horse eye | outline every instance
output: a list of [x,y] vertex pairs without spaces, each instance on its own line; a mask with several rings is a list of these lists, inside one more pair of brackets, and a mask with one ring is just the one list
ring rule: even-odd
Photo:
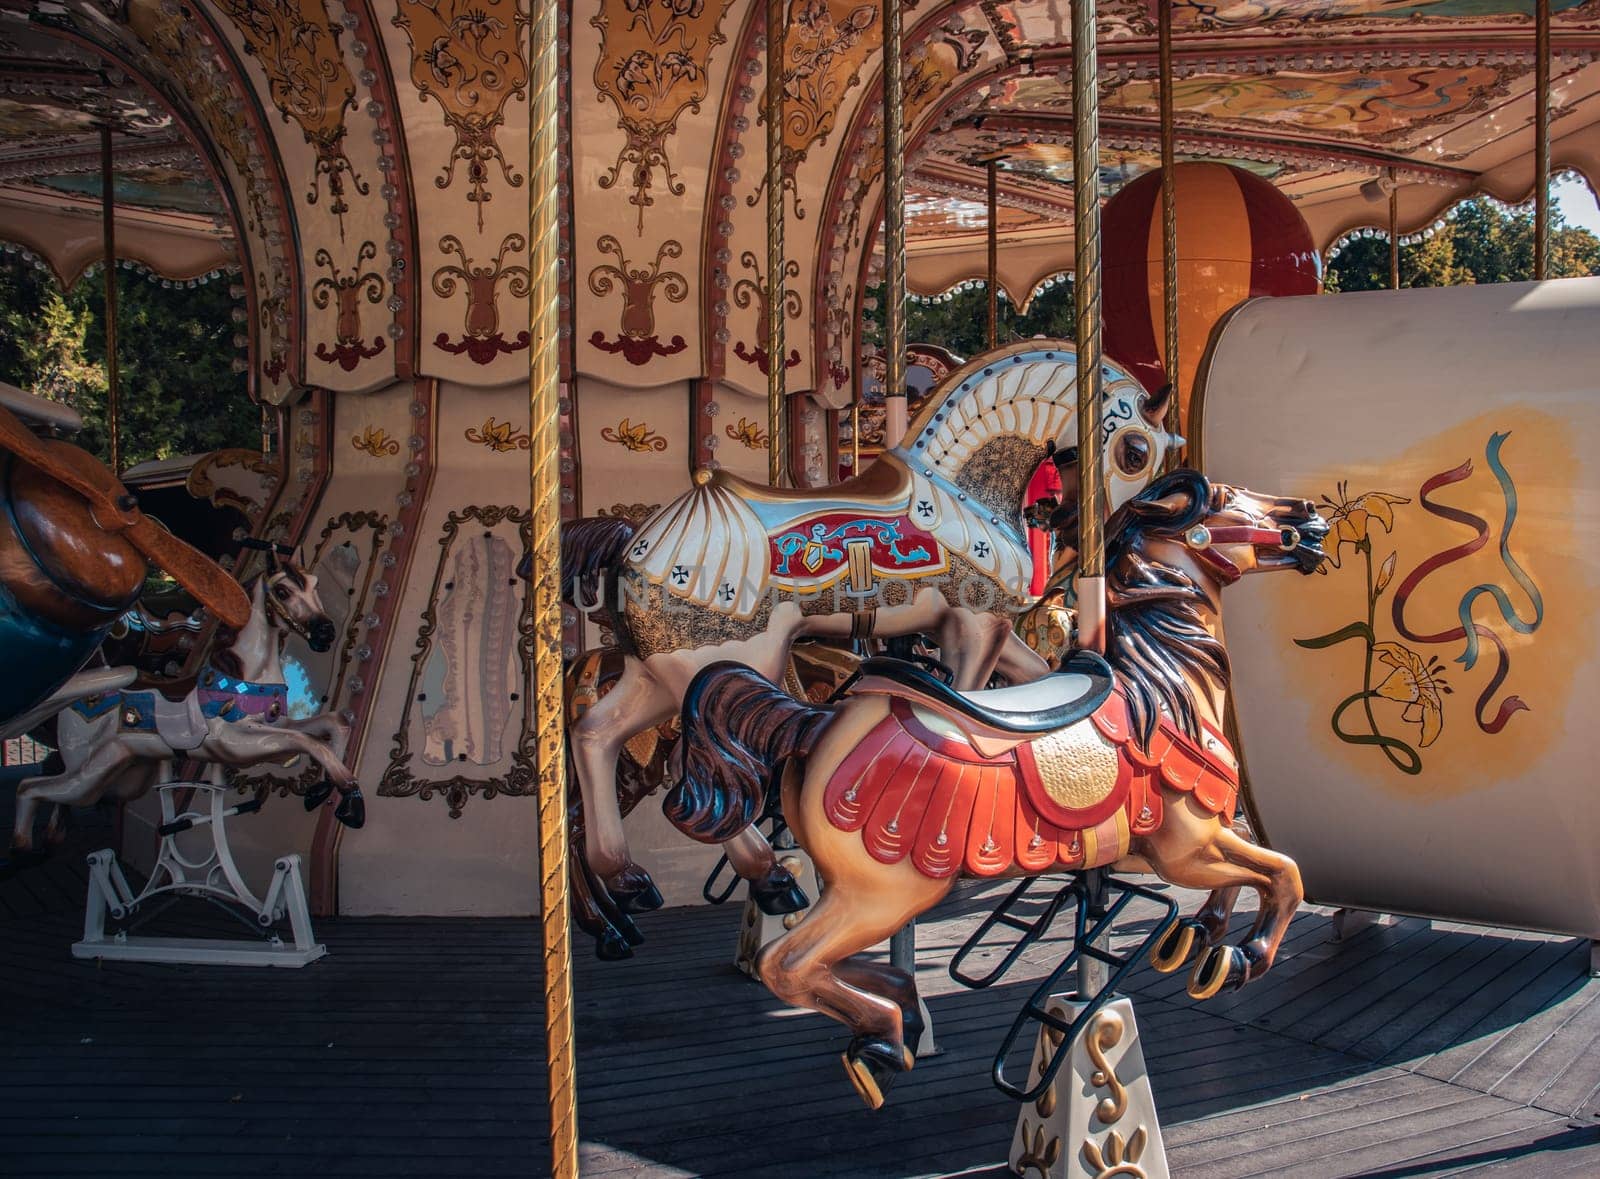
[[279,600],[286,600],[289,595],[287,590],[281,586],[274,587],[273,593]]
[[1127,433],[1119,440],[1113,450],[1113,458],[1117,467],[1123,474],[1131,476],[1141,474],[1149,464],[1151,456],[1151,448],[1149,440],[1143,435],[1138,433]]

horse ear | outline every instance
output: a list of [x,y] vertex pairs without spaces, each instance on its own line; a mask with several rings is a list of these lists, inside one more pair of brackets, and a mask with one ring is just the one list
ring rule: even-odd
[[1163,426],[1168,406],[1173,396],[1173,385],[1169,382],[1161,387],[1157,392],[1141,397],[1140,410],[1142,415],[1151,426]]

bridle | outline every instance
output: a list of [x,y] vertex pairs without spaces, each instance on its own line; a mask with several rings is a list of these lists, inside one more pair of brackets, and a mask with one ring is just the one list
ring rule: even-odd
[[[290,576],[285,568],[267,572],[263,579],[266,621],[269,628],[276,629],[274,619],[299,637],[310,643],[309,625],[291,616],[270,590],[278,579]],[[270,553],[269,559],[275,566],[277,556],[292,557],[295,550],[290,546],[245,536],[240,541],[240,547]]]
[[1249,544],[1257,548],[1270,548],[1290,554],[1302,544],[1302,536],[1298,529],[1288,525],[1266,526],[1265,521],[1254,525],[1233,525],[1210,527],[1204,524],[1195,524],[1183,534],[1183,542],[1201,563],[1213,571],[1224,586],[1233,584],[1242,577],[1241,569],[1213,546],[1232,544]]

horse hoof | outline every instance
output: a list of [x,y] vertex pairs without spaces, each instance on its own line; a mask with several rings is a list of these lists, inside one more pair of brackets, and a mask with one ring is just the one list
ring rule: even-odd
[[642,886],[634,888],[608,887],[608,891],[622,913],[640,913],[654,911],[664,907],[664,898],[653,882],[648,877]]
[[595,951],[598,959],[609,962],[626,960],[633,957],[633,950],[624,937],[614,929],[609,929],[596,937]]
[[887,1092],[898,1074],[910,1069],[914,1060],[909,1049],[902,1047],[898,1050],[884,1037],[857,1036],[852,1040],[841,1058],[850,1079],[858,1094],[869,1108],[876,1110],[883,1106]]
[[1203,928],[1193,919],[1184,919],[1173,925],[1158,941],[1150,953],[1151,966],[1159,973],[1166,974],[1175,972],[1183,966],[1194,950],[1198,939],[1203,933]]
[[627,913],[619,911],[611,922],[611,926],[624,940],[630,946],[636,947],[645,943],[645,937]]
[[1214,996],[1226,988],[1238,988],[1248,977],[1248,961],[1241,950],[1234,946],[1220,945],[1212,947],[1197,960],[1192,970],[1186,991],[1193,999],[1204,1000]]
[[320,806],[332,795],[334,788],[332,781],[326,778],[308,787],[304,796],[304,804],[307,812],[313,812]]
[[354,787],[346,792],[341,790],[341,799],[335,811],[335,819],[349,829],[361,829],[365,822],[365,812],[364,799],[359,787]]
[[763,882],[751,882],[751,893],[760,911],[770,916],[780,916],[801,911],[809,907],[811,902],[808,896],[788,872],[780,868]]

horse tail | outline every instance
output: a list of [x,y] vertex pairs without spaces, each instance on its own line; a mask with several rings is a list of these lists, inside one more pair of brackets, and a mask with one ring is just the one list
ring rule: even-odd
[[571,605],[592,608],[599,603],[600,578],[617,566],[625,555],[636,530],[628,520],[617,517],[588,517],[564,522],[560,530],[562,598]]
[[719,843],[741,832],[760,816],[769,780],[788,758],[806,755],[835,710],[829,706],[814,706],[798,701],[755,670],[733,661],[710,664],[692,680],[682,705],[683,772],[662,805],[666,817],[685,834],[701,842]]

